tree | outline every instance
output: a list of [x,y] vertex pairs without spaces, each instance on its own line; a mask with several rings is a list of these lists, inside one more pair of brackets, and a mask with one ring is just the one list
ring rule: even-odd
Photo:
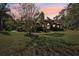
[[79,27],[79,4],[77,3],[71,3],[69,4],[68,4],[65,10],[66,11],[66,15],[63,13],[64,16],[61,18],[64,18],[64,23],[67,29],[73,29],[71,30],[78,29]]
[[3,30],[4,26],[5,22],[4,24],[4,19],[8,18],[6,17],[12,17],[10,15],[5,12],[11,11],[9,10],[11,9],[7,8],[6,9],[7,3],[0,3],[0,30]]
[[44,21],[44,12],[40,12],[37,20],[36,21],[36,27],[35,25],[36,31],[43,31],[43,30],[42,26]]
[[10,31],[14,29],[14,22],[11,17],[8,17],[3,20],[4,26],[3,27],[6,31]]
[[44,19],[44,12],[41,12],[40,15],[41,21],[45,20]]
[[7,15],[6,14],[6,9],[5,8],[7,4],[5,3],[3,4],[2,2],[0,5],[0,30],[4,29],[3,28],[3,16]]
[[19,10],[20,8],[20,13],[23,21],[24,19],[26,23],[25,22],[25,27],[28,34],[29,35],[31,35],[31,31],[34,26],[35,22],[34,22],[36,14],[37,12],[38,14],[38,7],[33,3],[22,3],[24,4],[19,4],[20,6]]
[[78,12],[79,8],[79,4],[77,3],[71,3],[67,5],[67,7],[59,12],[59,16],[61,16],[60,19],[61,20],[62,20],[65,28],[68,29],[73,29],[71,30],[76,29],[79,27],[79,10]]

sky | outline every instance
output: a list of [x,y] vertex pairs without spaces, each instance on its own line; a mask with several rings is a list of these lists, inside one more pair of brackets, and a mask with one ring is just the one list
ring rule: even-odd
[[65,8],[66,4],[67,3],[42,3],[38,4],[40,7],[40,11],[43,11],[45,13],[45,17],[47,17],[47,16],[51,18],[52,18],[57,15],[58,15],[58,14],[61,10]]
[[[40,7],[40,12],[44,12],[45,14],[45,18],[48,17],[50,17],[52,20],[54,16],[58,15],[59,12],[63,9],[64,9],[67,4],[65,3],[36,3],[36,5]],[[18,12],[16,12],[18,11],[14,9],[18,7],[15,7],[20,5],[16,4],[10,4],[10,7],[12,7],[11,10],[11,12],[15,14],[18,19],[20,16]]]

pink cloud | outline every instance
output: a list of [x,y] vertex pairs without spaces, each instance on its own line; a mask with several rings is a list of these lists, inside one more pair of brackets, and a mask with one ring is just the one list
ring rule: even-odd
[[[55,6],[50,5],[52,6],[48,6],[40,8],[41,9],[39,10],[44,12],[46,16],[53,18],[55,16],[63,9],[64,9],[64,6],[62,6],[58,5],[60,6],[56,5],[58,6],[53,5]],[[18,11],[17,8],[21,7],[20,6],[19,4],[15,4],[13,7],[12,9],[11,7],[11,11],[15,16],[17,18],[21,17],[21,16]]]
[[46,15],[50,17],[52,17],[56,15],[63,9],[65,8],[62,6],[50,6],[46,7],[44,9],[44,7],[39,10],[42,11],[46,14],[44,15]]
[[14,14],[16,20],[17,19],[21,17],[21,16],[18,11],[18,8],[21,6],[17,3],[15,4],[13,4],[10,8],[12,14]]
[[15,17],[16,18],[22,17],[21,16],[17,10],[12,8],[11,9],[11,13],[13,13]]

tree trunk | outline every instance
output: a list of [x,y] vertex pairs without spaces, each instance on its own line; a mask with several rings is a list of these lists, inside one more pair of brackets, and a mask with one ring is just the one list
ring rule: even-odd
[[1,18],[0,20],[0,31],[4,30],[3,29],[3,23]]

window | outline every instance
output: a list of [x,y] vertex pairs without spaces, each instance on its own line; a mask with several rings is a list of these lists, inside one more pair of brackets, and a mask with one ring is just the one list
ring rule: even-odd
[[51,24],[47,23],[47,29],[50,29],[50,25]]
[[61,26],[57,25],[57,29],[58,28]]
[[55,27],[57,25],[53,24],[52,26]]

